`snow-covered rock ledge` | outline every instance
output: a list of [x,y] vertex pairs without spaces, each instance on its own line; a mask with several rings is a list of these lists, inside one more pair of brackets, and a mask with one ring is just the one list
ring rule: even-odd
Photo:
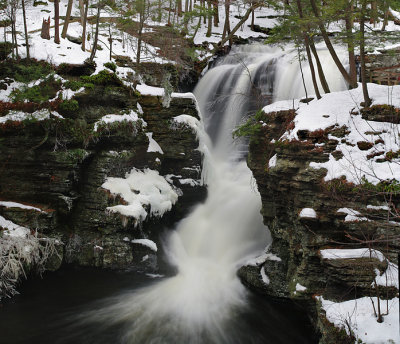
[[[312,314],[319,314],[315,324],[327,342],[344,342],[341,333],[348,337],[332,320],[326,307],[327,318],[312,296],[319,295],[327,302],[334,303],[350,302],[353,308],[362,298],[377,297],[378,289],[381,297],[392,299],[398,295],[397,270],[397,254],[400,250],[400,218],[397,211],[400,198],[400,143],[398,135],[400,131],[400,86],[391,87],[368,84],[373,104],[368,108],[362,108],[360,104],[363,100],[361,87],[353,90],[326,94],[320,100],[314,99],[308,105],[297,100],[282,101],[266,106],[255,124],[254,136],[250,137],[249,157],[248,164],[252,171],[262,198],[262,211],[264,222],[270,229],[273,241],[269,251],[278,256],[281,261],[267,260],[256,265],[245,265],[238,273],[245,283],[270,296],[296,299],[306,302]],[[354,336],[368,343],[375,343],[371,330],[365,331],[366,320],[360,315],[361,323],[357,325],[360,330],[368,333],[368,337]],[[386,306],[386,301],[381,298],[381,304]],[[373,313],[373,308],[370,304],[369,311]]]

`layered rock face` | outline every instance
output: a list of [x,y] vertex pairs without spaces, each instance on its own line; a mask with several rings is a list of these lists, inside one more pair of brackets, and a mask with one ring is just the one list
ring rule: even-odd
[[[327,162],[330,154],[339,160],[343,155],[337,148],[338,143],[346,140],[347,128],[335,126],[312,132],[305,130],[298,132],[299,140],[281,140],[282,135],[292,126],[296,114],[294,110],[263,114],[264,125],[251,137],[248,164],[254,175],[262,200],[262,213],[265,224],[269,227],[273,242],[264,258],[239,270],[239,274],[244,283],[262,293],[279,298],[289,298],[305,302],[309,312],[322,336],[321,343],[346,342],[350,340],[343,330],[339,330],[327,321],[316,296],[335,301],[351,300],[356,297],[381,295],[389,299],[398,293],[394,286],[397,276],[390,275],[389,260],[396,263],[399,250],[399,222],[388,220],[388,208],[381,204],[388,204],[388,193],[379,192],[368,184],[355,185],[342,178],[324,181],[327,170],[310,167],[310,162]],[[392,193],[392,201],[396,208],[399,203],[398,193]],[[376,281],[383,276],[388,278],[387,286]],[[380,251],[387,257],[382,258]]]
[[[158,270],[156,244],[160,244],[160,234],[188,212],[189,208],[204,197],[206,192],[200,181],[202,157],[198,149],[199,143],[195,130],[188,125],[174,122],[174,117],[184,114],[199,119],[194,97],[172,97],[169,108],[163,108],[161,97],[140,95],[120,85],[97,86],[75,96],[79,104],[79,110],[63,114],[64,118],[51,117],[44,120],[29,119],[22,121],[8,121],[0,124],[0,202],[0,216],[17,224],[31,229],[46,237],[59,239],[62,243],[61,256],[54,269],[63,263],[110,268],[132,268],[147,271]],[[119,204],[126,205],[127,201],[120,195],[114,194],[102,186],[108,177],[125,178],[134,168],[140,171],[147,169],[156,171],[166,179],[179,197],[171,210],[162,217],[148,215],[143,221],[106,209]],[[5,201],[34,206],[37,210],[5,203]],[[106,115],[118,115],[108,122]],[[151,205],[144,205],[145,210],[150,214]],[[128,120],[118,120],[125,115]],[[132,185],[132,193],[137,192]]]

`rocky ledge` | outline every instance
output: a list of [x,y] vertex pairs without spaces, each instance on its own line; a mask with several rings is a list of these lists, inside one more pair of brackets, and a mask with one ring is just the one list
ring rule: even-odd
[[[335,322],[328,318],[325,306],[326,301],[339,302],[377,296],[386,300],[398,296],[397,267],[397,254],[400,248],[400,221],[397,210],[400,203],[398,183],[395,178],[371,183],[364,174],[357,182],[344,175],[332,176],[332,169],[327,163],[341,162],[343,158],[356,157],[357,150],[372,167],[396,162],[400,154],[391,150],[382,133],[371,128],[385,124],[389,128],[395,128],[394,136],[398,135],[398,112],[394,107],[376,106],[351,113],[348,123],[362,121],[369,124],[369,133],[364,131],[365,127],[357,126],[362,136],[368,138],[355,142],[353,125],[342,125],[339,119],[334,125],[323,125],[323,119],[329,117],[329,112],[321,114],[320,129],[312,130],[301,129],[298,112],[293,109],[259,114],[242,128],[242,134],[250,134],[248,164],[254,175],[262,200],[262,214],[265,223],[269,228],[274,241],[264,254],[239,270],[239,275],[244,283],[260,292],[272,297],[293,299],[304,303],[321,337],[320,343],[354,343],[355,337],[350,319],[344,317]],[[370,305],[370,312],[378,311],[376,301],[374,306]],[[357,161],[355,170],[363,168]],[[355,151],[347,154],[346,147]],[[384,115],[389,111],[391,116]]]
[[[59,108],[60,114],[50,108],[38,116],[38,112],[17,114],[14,110],[4,110],[0,117],[0,238],[8,236],[16,227],[28,229],[32,235],[57,241],[56,258],[50,268],[55,270],[65,263],[106,268],[129,269],[154,272],[158,270],[157,257],[160,253],[160,235],[186,214],[191,206],[205,197],[207,191],[201,182],[202,157],[195,125],[199,119],[195,100],[192,94],[174,94],[165,108],[161,96],[142,95],[119,82],[91,85],[73,95],[74,106],[65,109]],[[156,205],[145,199],[146,195],[135,185],[127,183],[126,178],[134,172],[145,175],[146,171],[161,180],[172,196],[163,205],[162,211],[153,209]],[[139,206],[140,216],[112,210],[119,206],[126,206],[136,201],[135,196],[142,200]],[[127,190],[111,190],[104,186],[107,180],[119,180]],[[152,191],[158,196],[162,192],[161,187]]]

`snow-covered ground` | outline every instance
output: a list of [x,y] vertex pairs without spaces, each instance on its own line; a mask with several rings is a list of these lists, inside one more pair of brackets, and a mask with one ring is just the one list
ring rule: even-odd
[[[64,62],[80,64],[89,57],[92,49],[95,26],[88,22],[86,31],[90,38],[87,42],[85,51],[81,51],[81,45],[60,37],[60,44],[54,43],[54,7],[52,3],[40,4],[34,7],[32,2],[26,2],[26,14],[31,57],[58,65]],[[110,61],[110,45],[108,40],[110,31],[113,37],[112,54],[131,58],[135,62],[137,43],[137,39],[133,36],[118,29],[116,25],[110,21],[100,24],[99,39],[95,62],[97,63],[98,69],[102,69],[104,63]],[[194,44],[201,44],[205,42],[216,43],[221,40],[225,17],[224,8],[222,4],[219,8],[219,15],[220,23],[218,27],[213,27],[211,37],[206,37],[207,25],[202,22],[194,40]],[[160,63],[173,62],[159,56],[157,52],[158,48],[144,42],[141,57],[141,62],[155,62]],[[255,16],[255,24],[266,27],[272,27],[275,19],[268,19],[267,16],[275,14],[273,10],[268,8],[256,9]],[[19,53],[23,58],[26,54],[23,46],[25,42],[22,10],[18,8],[17,15],[16,29],[18,33]],[[248,10],[246,6],[239,3],[231,5],[230,16],[231,29],[240,21],[238,17],[243,15]],[[264,36],[266,34],[250,31],[250,18],[235,34],[243,38]],[[82,26],[79,19],[69,23],[67,35],[79,39],[82,35]],[[43,19],[50,18],[50,40],[42,39],[40,36]],[[145,25],[154,26],[165,26],[167,22],[167,11],[165,11],[161,22],[147,20]],[[107,7],[101,13],[101,18],[114,18],[121,16]],[[187,37],[192,37],[198,22],[196,17],[188,26],[189,32]],[[65,16],[68,0],[60,0],[60,16]],[[80,11],[78,7],[78,2],[74,2],[72,16],[76,18],[80,18]],[[96,16],[96,8],[89,8],[88,17]],[[5,11],[0,11],[0,21],[6,17]],[[132,15],[130,19],[139,21],[138,15]],[[152,27],[145,27],[145,32],[152,32]],[[63,26],[63,20],[60,18],[60,33]],[[11,41],[11,35],[7,34],[7,40]],[[121,69],[119,72],[126,74],[126,70]],[[4,35],[0,36],[0,41],[4,41]],[[204,53],[198,52],[205,57]]]
[[377,298],[372,298],[366,297],[338,303],[326,300],[321,297],[319,299],[326,314],[327,319],[338,327],[345,329],[348,334],[352,331],[356,338],[367,344],[382,344],[399,343],[399,299],[395,298],[387,301],[380,300],[382,313],[389,313],[383,316],[383,322],[379,324],[373,310],[377,308]]
[[[338,143],[337,149],[343,153],[343,157],[337,160],[331,155],[328,162],[321,163],[315,162],[310,163],[310,167],[317,168],[326,168],[328,172],[325,178],[326,181],[345,176],[347,181],[359,184],[363,179],[375,184],[384,180],[400,177],[400,164],[398,159],[382,162],[376,161],[383,156],[367,157],[379,151],[396,152],[400,150],[400,143],[398,137],[400,130],[400,125],[386,122],[380,122],[364,120],[359,112],[360,104],[364,100],[361,85],[356,89],[326,94],[319,100],[315,99],[308,104],[302,103],[299,99],[279,101],[267,106],[263,109],[265,113],[283,110],[296,109],[297,114],[294,120],[295,128],[284,133],[280,140],[298,140],[298,130],[307,130],[311,132],[333,126],[341,127],[346,126],[350,132],[346,137],[346,141]],[[373,101],[373,105],[388,104],[400,109],[400,86],[386,86],[374,84],[368,84],[369,93]],[[368,142],[375,143],[372,147],[366,150],[359,149],[356,142]],[[331,135],[327,138],[338,139]]]

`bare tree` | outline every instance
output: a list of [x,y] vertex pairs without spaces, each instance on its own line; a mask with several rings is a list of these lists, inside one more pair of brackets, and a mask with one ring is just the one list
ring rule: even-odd
[[66,37],[69,24],[72,10],[73,2],[73,0],[68,0],[68,4],[67,8],[66,17],[64,23],[62,32],[61,37],[65,39],[65,37]]
[[57,45],[58,44],[60,43],[59,26],[59,0],[54,0],[54,4],[55,18],[54,16],[55,24],[55,32],[54,41]]
[[85,51],[86,47],[86,35],[87,17],[89,4],[89,0],[86,0],[84,14],[83,21],[82,38],[82,45],[81,47],[82,51]]
[[29,64],[30,58],[29,41],[27,26],[26,19],[25,2],[25,0],[22,0],[23,19],[24,25],[25,42],[26,48],[26,58]]

